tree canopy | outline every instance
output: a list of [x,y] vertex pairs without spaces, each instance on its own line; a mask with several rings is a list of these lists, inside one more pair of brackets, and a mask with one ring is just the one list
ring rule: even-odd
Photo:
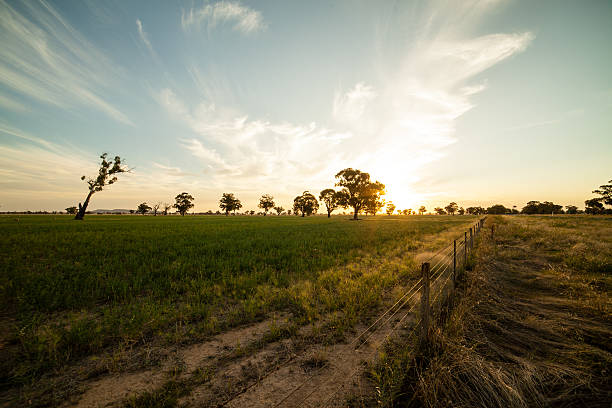
[[443,208],[439,207],[435,207],[437,208],[434,208],[434,211],[439,215],[445,215],[446,213],[446,212]]
[[608,205],[612,206],[612,180],[607,181],[609,184],[602,185],[597,189],[593,191],[593,193],[601,195],[602,196],[598,199],[601,201],[606,205]]
[[419,215],[421,215],[425,214],[427,210],[425,206],[421,206],[419,209]]
[[340,206],[340,202],[343,201],[343,195],[341,192],[337,192],[333,189],[329,188],[321,191],[319,196],[319,200],[325,204],[328,218],[331,217],[331,213]]
[[605,210],[600,198],[594,198],[585,201],[585,213],[590,214],[603,214]]
[[487,208],[486,213],[489,214],[505,214],[511,212],[511,210],[500,204],[497,204]]
[[275,205],[274,200],[272,196],[268,194],[264,194],[260,199],[258,206],[260,208],[264,210],[264,216],[266,216],[269,209],[273,208]]
[[294,201],[293,210],[296,214],[301,213],[302,218],[307,215],[309,216],[317,212],[319,205],[317,200],[315,196],[308,191],[304,191],[302,195],[295,197]]
[[392,215],[394,212],[396,208],[396,207],[392,202],[388,202],[387,204],[386,211],[387,215]]
[[451,215],[454,215],[455,211],[456,213],[458,209],[458,206],[456,202],[450,202],[445,208],[446,212]]
[[342,187],[339,197],[339,205],[345,208],[349,206],[353,208],[354,212],[353,219],[357,219],[360,211],[367,208],[372,209],[378,207],[382,207],[380,196],[384,195],[385,191],[385,185],[377,181],[372,183],[369,174],[356,169],[347,168],[337,173],[335,177],[337,179],[336,186]]
[[150,206],[145,202],[139,204],[135,212],[143,215],[152,210],[152,207]]
[[467,214],[476,215],[481,215],[486,213],[486,210],[482,207],[478,206],[476,207],[469,207],[465,210]]
[[219,202],[219,207],[224,211],[226,216],[228,216],[230,212],[238,210],[243,207],[240,200],[235,197],[233,193],[223,193],[221,198]]
[[175,198],[175,203],[173,206],[183,217],[186,212],[190,209],[194,207],[193,200],[194,202],[194,197],[184,191],[183,193],[178,194]]
[[563,206],[554,204],[554,203],[547,201],[543,202],[535,201],[529,201],[525,207],[524,206],[521,212],[524,214],[544,214],[559,213],[563,213]]

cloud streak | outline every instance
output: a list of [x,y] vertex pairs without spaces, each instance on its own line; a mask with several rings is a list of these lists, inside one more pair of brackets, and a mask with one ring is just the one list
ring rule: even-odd
[[55,9],[45,2],[35,5],[29,2],[24,3],[28,17],[2,1],[0,5],[0,34],[3,39],[3,44],[0,48],[0,83],[19,94],[31,99],[63,108],[75,108],[80,104],[92,107],[103,112],[113,119],[126,124],[132,124],[128,117],[106,99],[103,95],[109,88],[109,75],[118,74],[116,66],[104,55],[78,33]]
[[149,39],[147,33],[144,29],[143,24],[140,19],[137,19],[136,22],[137,28],[141,41],[144,43],[151,53],[154,53],[153,48]]
[[225,1],[221,1],[213,4],[206,4],[199,8],[192,8],[187,11],[183,11],[181,18],[181,24],[184,30],[188,30],[194,28],[198,28],[203,25],[210,30],[220,25],[226,24],[231,25],[234,30],[246,34],[250,34],[255,32],[264,30],[266,26],[261,13],[238,2]]

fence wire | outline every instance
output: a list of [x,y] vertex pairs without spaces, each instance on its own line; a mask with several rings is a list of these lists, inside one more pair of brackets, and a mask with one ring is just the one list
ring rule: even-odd
[[[448,245],[440,249],[430,256],[425,263],[434,264],[429,270],[429,276],[430,296],[435,293],[433,300],[429,302],[429,307],[435,306],[437,300],[445,290],[450,279],[454,280],[457,272],[465,269],[468,255],[473,247],[475,238],[484,222],[484,218],[470,228],[471,234],[466,233],[456,238]],[[388,308],[372,323],[355,338],[349,345],[355,348],[349,347],[337,355],[343,359],[350,352],[355,352],[372,338],[377,331],[391,321],[423,288],[423,276],[416,283],[405,292],[400,297],[393,305]],[[376,352],[389,338],[414,310],[419,302],[414,302],[375,348]],[[304,380],[273,406],[278,408],[286,401],[307,384],[318,374],[319,370],[315,370]],[[322,406],[326,406],[345,385],[348,381],[343,381],[325,401]],[[300,399],[299,406],[303,406],[307,399],[321,388],[316,387]],[[423,321],[420,315],[407,337],[410,338]],[[348,377],[342,377],[351,379],[361,367],[357,366]],[[276,371],[275,369],[261,379],[266,377]],[[327,384],[333,379],[330,379],[323,384]]]

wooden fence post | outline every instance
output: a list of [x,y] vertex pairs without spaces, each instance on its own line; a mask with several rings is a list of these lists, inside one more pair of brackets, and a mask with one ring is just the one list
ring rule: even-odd
[[430,306],[429,302],[430,292],[430,264],[427,262],[422,264],[422,279],[423,279],[421,295],[421,342],[427,341],[428,337],[430,321]]
[[471,227],[470,229],[470,249],[474,248],[473,247],[473,232]]
[[464,270],[467,264],[467,232],[464,232],[464,268]]
[[456,240],[454,240],[453,245],[453,288],[455,288],[456,284]]

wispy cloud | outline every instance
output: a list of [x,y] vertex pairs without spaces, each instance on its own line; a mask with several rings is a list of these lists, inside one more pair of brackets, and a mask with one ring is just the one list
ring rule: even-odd
[[266,26],[261,13],[238,2],[225,1],[221,1],[213,4],[206,4],[199,8],[192,8],[187,11],[183,11],[181,19],[181,23],[184,30],[204,25],[209,29],[213,29],[218,25],[227,24],[231,25],[233,29],[244,34],[248,34],[259,31],[264,30]]
[[258,189],[267,186],[288,194],[296,193],[308,186],[318,188],[323,180],[329,179],[331,173],[337,171],[336,166],[343,162],[341,144],[346,142],[351,137],[350,133],[333,132],[314,123],[302,125],[285,122],[277,123],[259,119],[250,120],[248,116],[204,102],[198,105],[190,107],[170,89],[163,89],[157,96],[158,101],[175,120],[191,131],[194,137],[182,139],[181,145],[201,162],[202,169],[209,177],[211,185],[221,188]]
[[344,93],[337,91],[334,98],[333,109],[333,114],[336,119],[342,121],[354,121],[361,118],[368,104],[376,95],[374,88],[361,82],[355,85],[352,89]]
[[28,16],[17,11],[5,2],[0,2],[0,31],[3,41],[0,51],[0,83],[18,93],[41,102],[67,108],[85,105],[98,109],[114,119],[127,124],[131,124],[129,118],[105,98],[104,94],[109,88],[109,75],[117,74],[116,66],[73,28],[52,6],[45,2],[37,3],[27,2],[23,4]]
[[[497,2],[473,2],[449,3],[429,2],[426,10],[419,17],[411,16],[418,23],[404,34],[406,39],[399,61],[393,58],[393,65],[378,65],[381,76],[376,90],[359,82],[347,93],[335,93],[333,107],[334,116],[354,133],[354,142],[364,147],[356,156],[367,162],[373,174],[385,180],[389,191],[403,192],[404,198],[432,193],[413,191],[413,187],[418,180],[424,166],[445,156],[447,146],[456,142],[455,129],[457,119],[474,107],[473,96],[486,89],[486,83],[481,74],[489,68],[525,50],[535,37],[532,33],[495,33],[473,37],[473,28]],[[380,37],[380,54],[397,51],[397,43],[391,46],[386,35]],[[400,13],[395,17],[401,20],[408,17]],[[402,24],[395,24],[396,29],[406,30]]]
[[144,43],[151,53],[154,53],[153,48],[149,39],[147,33],[144,29],[143,24],[140,19],[137,19],[136,22],[137,27],[140,39]]

